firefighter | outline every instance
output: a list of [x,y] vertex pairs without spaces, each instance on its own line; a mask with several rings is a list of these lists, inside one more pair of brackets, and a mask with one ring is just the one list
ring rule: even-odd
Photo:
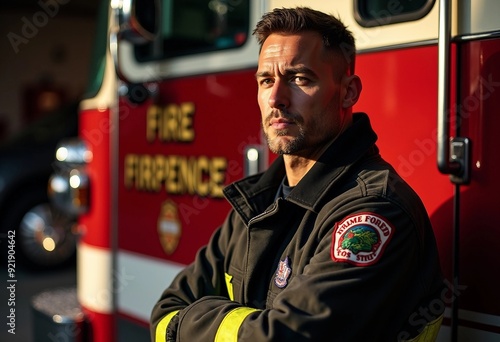
[[[232,208],[222,225],[198,253],[194,262],[181,271],[165,291],[153,309],[151,320],[152,341],[385,341],[408,340],[416,337],[429,342],[436,336],[444,308],[443,284],[435,242],[429,218],[418,196],[381,157],[375,144],[377,137],[365,113],[353,113],[352,107],[358,100],[362,87],[359,77],[354,74],[355,50],[354,37],[336,17],[306,8],[276,9],[264,15],[253,31],[261,46],[256,76],[263,129],[271,151],[280,155],[266,172],[235,182],[223,190]],[[235,111],[234,130],[242,120]]]

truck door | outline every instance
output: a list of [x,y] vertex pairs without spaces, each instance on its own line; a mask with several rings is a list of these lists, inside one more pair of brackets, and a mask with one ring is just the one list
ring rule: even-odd
[[[450,311],[452,341],[466,341],[470,340],[495,341],[500,338],[500,301],[497,288],[499,277],[496,271],[499,260],[498,252],[500,237],[500,230],[494,214],[499,207],[500,201],[497,197],[500,185],[495,175],[500,163],[500,158],[496,150],[495,128],[500,124],[498,113],[500,109],[500,27],[498,20],[500,5],[497,1],[461,1],[457,3],[442,0],[440,4],[440,82],[438,134],[442,133],[438,140],[438,165],[442,173],[450,175],[450,182],[454,184],[454,199],[446,202],[439,209],[453,215],[453,224],[442,225],[442,233],[438,235],[441,250],[451,250],[453,253],[443,254],[446,274],[452,277],[453,300]],[[448,127],[439,130],[439,125]],[[452,26],[445,28],[446,22]],[[451,39],[446,41],[446,35]]]
[[382,154],[416,190],[422,198],[431,217],[439,249],[444,276],[445,290],[440,301],[435,303],[436,308],[446,306],[445,317],[439,337],[439,341],[497,341],[500,337],[500,307],[497,285],[499,277],[497,271],[500,229],[492,214],[498,209],[500,201],[496,196],[500,186],[494,175],[499,166],[500,158],[495,151],[495,127],[499,126],[500,88],[500,26],[498,22],[500,3],[496,1],[359,1],[353,1],[353,17],[357,18],[350,26],[357,35],[359,51],[357,70],[364,83],[364,89],[357,109],[370,113],[379,136],[379,144]]

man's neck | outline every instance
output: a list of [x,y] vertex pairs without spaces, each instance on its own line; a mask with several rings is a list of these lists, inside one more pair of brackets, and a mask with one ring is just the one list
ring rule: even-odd
[[300,155],[284,155],[284,160],[287,178],[290,186],[296,186],[299,182],[305,175],[314,165],[319,158],[325,151],[330,145],[333,141],[326,144],[312,153],[309,153],[307,157]]
[[315,164],[316,160],[290,155],[284,155],[285,167],[289,186],[295,186],[302,178],[312,167]]

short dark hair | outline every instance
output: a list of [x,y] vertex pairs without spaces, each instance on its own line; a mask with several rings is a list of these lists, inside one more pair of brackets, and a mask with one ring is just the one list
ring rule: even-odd
[[352,34],[342,22],[337,18],[331,15],[306,7],[297,7],[295,8],[277,8],[272,11],[265,14],[257,24],[253,32],[257,39],[261,47],[266,39],[273,33],[284,34],[294,34],[307,31],[314,31],[321,35],[324,47],[342,55],[346,61],[350,72],[354,73],[355,55],[355,40]]

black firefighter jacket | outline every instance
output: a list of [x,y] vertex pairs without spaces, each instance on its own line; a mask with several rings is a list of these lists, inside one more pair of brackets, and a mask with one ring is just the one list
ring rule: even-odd
[[285,199],[275,196],[285,175],[283,159],[279,157],[265,173],[244,179],[225,187],[225,195],[233,207],[224,223],[213,235],[207,246],[199,251],[195,261],[181,272],[164,292],[152,311],[151,324],[152,341],[165,341],[168,323],[170,340],[193,342],[198,341],[392,341],[409,339],[422,329],[426,323],[441,315],[444,305],[441,299],[443,288],[437,250],[429,218],[419,198],[412,190],[381,157],[375,144],[377,138],[366,114],[354,114],[354,124],[334,142]]

